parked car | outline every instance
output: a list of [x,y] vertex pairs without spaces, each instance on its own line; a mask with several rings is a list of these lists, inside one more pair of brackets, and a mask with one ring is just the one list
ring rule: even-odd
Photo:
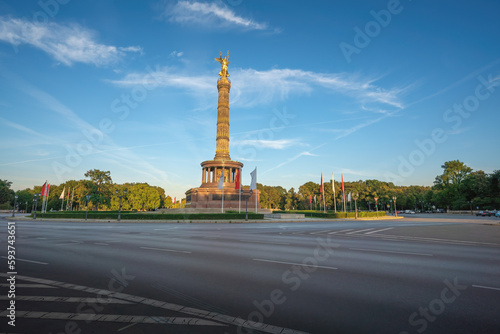
[[476,212],[476,216],[488,216],[488,217],[492,215],[488,210],[484,211],[479,211],[477,214]]
[[499,211],[495,214],[495,218],[496,217],[500,218],[500,211]]
[[405,210],[405,212],[403,213],[408,214],[415,214],[415,211],[411,210]]

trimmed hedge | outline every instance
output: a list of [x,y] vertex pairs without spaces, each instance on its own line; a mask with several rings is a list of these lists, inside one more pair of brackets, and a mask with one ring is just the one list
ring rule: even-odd
[[[355,212],[338,212],[336,213],[332,211],[328,211],[325,213],[320,211],[308,210],[295,210],[291,211],[273,211],[273,213],[288,214],[286,213],[293,214],[305,214],[306,217],[327,218],[355,218]],[[358,217],[361,218],[373,217],[377,217],[377,213],[375,212],[358,211]],[[386,216],[385,211],[378,211],[378,217],[382,217]]]
[[[189,213],[183,214],[169,214],[147,213],[123,212],[121,214],[121,220],[228,220],[245,219],[245,213],[207,213],[193,214]],[[66,218],[85,219],[85,211],[72,211],[70,212],[38,213],[36,217],[43,218],[57,218],[62,219]],[[119,212],[105,211],[88,211],[88,219],[109,219],[116,220]],[[263,214],[248,213],[249,219],[255,220],[264,218]]]

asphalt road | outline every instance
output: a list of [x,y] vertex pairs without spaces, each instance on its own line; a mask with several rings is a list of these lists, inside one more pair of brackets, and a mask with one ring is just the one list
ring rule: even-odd
[[[8,218],[0,218],[0,300],[1,306],[0,332],[21,333],[354,333],[500,333],[500,219],[492,217],[455,217],[439,215],[415,215],[400,220],[233,224],[121,223],[99,223],[15,221],[15,299],[9,298],[7,255]],[[7,307],[15,300],[15,327],[10,326]]]

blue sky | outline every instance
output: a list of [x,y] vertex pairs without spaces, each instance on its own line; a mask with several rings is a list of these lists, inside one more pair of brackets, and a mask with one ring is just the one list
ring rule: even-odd
[[72,179],[82,179],[88,169],[109,170],[115,183],[144,182],[163,187],[169,195],[181,197],[187,189],[201,185],[201,162],[214,158],[217,108],[217,82],[220,65],[213,58],[230,51],[230,158],[244,163],[243,183],[250,183],[249,173],[257,166],[259,183],[295,188],[308,181],[318,182],[321,171],[329,181],[332,171],[339,180],[342,172],[345,180],[378,179],[401,185],[431,185],[445,161],[459,159],[474,169],[489,172],[499,169],[500,43],[499,1],[394,1],[297,1],[231,0],[107,1],[45,0],[40,1],[0,1],[0,178],[12,181],[15,190],[49,182],[56,184]]

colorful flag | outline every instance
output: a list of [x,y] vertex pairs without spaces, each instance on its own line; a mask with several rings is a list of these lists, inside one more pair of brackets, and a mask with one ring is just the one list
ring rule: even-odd
[[176,203],[176,197],[174,197],[174,203],[173,201],[175,207]]
[[235,189],[238,190],[241,188],[241,176],[240,169],[237,169],[236,176],[235,185]]
[[342,177],[342,193],[344,194],[345,193],[344,189],[344,185],[343,174],[341,175]]
[[250,173],[251,177],[251,181],[250,190],[256,190],[257,188],[257,167],[255,167],[254,171],[253,171]]
[[71,191],[69,187],[69,189],[67,195],[67,199],[69,202],[69,196]]
[[351,191],[348,195],[348,200],[350,203],[351,199]]
[[[322,171],[321,173],[321,180],[320,193],[323,193],[323,180]],[[321,199],[320,200],[321,202]]]
[[224,173],[225,169],[223,167],[221,175],[218,182],[218,187],[219,189],[223,189],[224,187]]
[[312,195],[308,196],[310,197],[310,205],[312,202]]
[[41,192],[41,196],[44,197],[46,196],[46,191],[47,183],[46,181],[42,187]]
[[317,197],[316,194],[314,198],[315,204],[316,206],[317,201]]
[[64,186],[63,191],[60,196],[59,199],[64,199],[65,189],[65,188]]

